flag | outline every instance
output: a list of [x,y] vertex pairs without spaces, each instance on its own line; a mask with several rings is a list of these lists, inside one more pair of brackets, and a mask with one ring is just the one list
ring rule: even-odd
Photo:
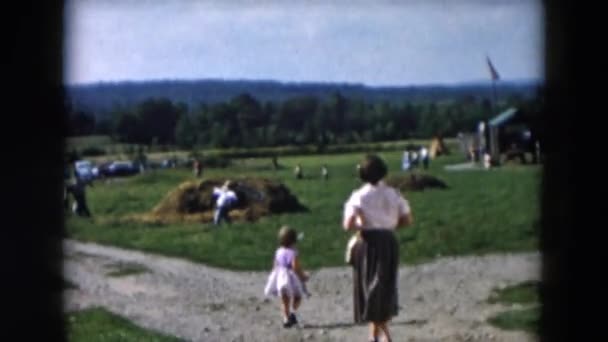
[[486,57],[488,66],[490,71],[492,80],[495,81],[499,79],[500,78],[499,75],[493,65],[489,58],[490,57]]

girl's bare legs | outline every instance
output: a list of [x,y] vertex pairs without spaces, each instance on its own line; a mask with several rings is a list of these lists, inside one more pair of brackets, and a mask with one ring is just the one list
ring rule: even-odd
[[296,311],[299,307],[301,303],[301,297],[299,296],[295,296],[293,300],[293,311]]
[[281,294],[282,306],[282,310],[283,314],[284,322],[287,322],[290,312],[290,298],[287,294],[283,293]]

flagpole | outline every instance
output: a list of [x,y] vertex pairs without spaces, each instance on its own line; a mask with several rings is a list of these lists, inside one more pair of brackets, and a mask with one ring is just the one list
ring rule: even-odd
[[[492,108],[493,116],[495,117],[498,115],[497,110],[497,100],[496,83],[496,79],[494,78],[492,79],[493,97],[493,104]],[[498,159],[500,154],[496,145],[495,139],[496,137],[492,138],[490,138],[490,141],[493,146],[490,146],[490,150],[491,156],[492,159]],[[495,132],[490,132],[489,131],[490,135],[495,134]],[[490,130],[494,129],[496,128],[490,128]],[[496,160],[494,161],[497,162]]]
[[[490,59],[486,53],[486,59],[488,66],[490,70],[492,81],[493,99],[491,108],[493,117],[498,116],[498,107],[497,98],[496,81],[500,78]],[[499,155],[498,147],[496,141],[495,142],[496,136],[496,131],[495,133],[496,128],[490,126],[488,131],[490,139],[490,152],[492,159],[497,158],[497,154]]]
[[497,98],[496,85],[496,81],[494,78],[492,82],[493,88],[493,97],[494,107],[493,114],[495,115],[499,114],[497,112]]

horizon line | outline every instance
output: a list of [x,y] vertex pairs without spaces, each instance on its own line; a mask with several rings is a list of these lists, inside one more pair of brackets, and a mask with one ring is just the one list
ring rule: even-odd
[[[285,81],[273,79],[230,78],[159,78],[155,79],[146,79],[132,80],[128,79],[120,80],[101,80],[89,82],[75,83],[70,83],[64,82],[62,86],[69,87],[81,87],[107,85],[122,84],[164,83],[162,82],[173,83],[218,82],[273,83],[283,85],[325,85],[330,86],[334,85],[370,88],[395,88],[418,87],[447,87],[473,85],[478,85],[486,83],[491,84],[494,82],[490,79],[480,79],[464,81],[427,83],[392,84],[382,85],[371,85],[360,82],[334,81]],[[529,78],[500,79],[496,82],[498,86],[501,83],[543,83],[544,79],[541,77],[536,78],[532,77]]]

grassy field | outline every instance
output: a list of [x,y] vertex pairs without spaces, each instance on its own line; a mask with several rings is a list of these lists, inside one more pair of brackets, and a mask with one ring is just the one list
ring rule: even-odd
[[65,140],[68,148],[75,148],[96,147],[105,147],[109,145],[113,144],[112,138],[110,136],[102,135],[90,135],[86,136],[81,136],[69,137]]
[[84,341],[89,342],[116,341],[167,342],[176,342],[181,340],[176,338],[143,329],[135,325],[129,321],[119,316],[113,314],[101,308],[94,308],[67,314],[68,329],[68,340],[74,342]]
[[538,291],[538,286],[537,282],[528,282],[509,287],[499,291],[494,291],[488,301],[491,303],[518,303],[520,304],[535,303],[539,302]]
[[540,308],[536,307],[523,309],[506,311],[490,319],[489,322],[493,325],[502,329],[509,330],[521,330],[537,334],[538,332],[538,322],[540,315]]
[[[344,265],[344,249],[349,236],[340,226],[343,203],[360,182],[355,176],[355,167],[363,153],[351,153],[337,155],[288,157],[279,158],[282,169],[274,172],[269,158],[237,160],[228,169],[205,169],[203,177],[237,178],[241,176],[256,176],[273,178],[282,181],[310,211],[306,213],[287,214],[265,217],[254,223],[237,223],[219,228],[201,224],[144,224],[125,220],[124,215],[149,211],[171,190],[181,182],[193,179],[190,170],[181,169],[159,170],[109,184],[98,183],[88,190],[89,206],[94,216],[93,220],[71,217],[67,218],[67,235],[72,238],[181,257],[215,266],[243,270],[261,270],[269,268],[276,245],[276,233],[281,224],[289,224],[305,233],[305,237],[298,246],[304,265],[309,268]],[[432,162],[429,172],[445,181],[451,189],[409,193],[403,194],[410,200],[416,224],[398,232],[401,249],[401,261],[407,263],[419,263],[440,256],[474,254],[505,251],[525,251],[537,249],[538,235],[538,188],[540,184],[540,168],[533,166],[506,166],[496,170],[449,172],[442,170],[445,164],[462,162],[462,156],[456,153],[451,156],[441,157]],[[389,175],[401,173],[400,168],[401,151],[379,153],[389,165]],[[292,169],[298,163],[302,165],[305,179],[297,181],[292,175]],[[327,163],[330,173],[330,180],[324,183],[320,178],[320,166]]]
[[528,307],[505,311],[496,315],[488,320],[491,324],[503,329],[510,330],[522,330],[534,333],[538,333],[538,321],[540,317],[540,313],[538,291],[538,284],[533,282],[515,285],[499,291],[495,291],[488,300],[491,303],[516,304],[526,305]]

